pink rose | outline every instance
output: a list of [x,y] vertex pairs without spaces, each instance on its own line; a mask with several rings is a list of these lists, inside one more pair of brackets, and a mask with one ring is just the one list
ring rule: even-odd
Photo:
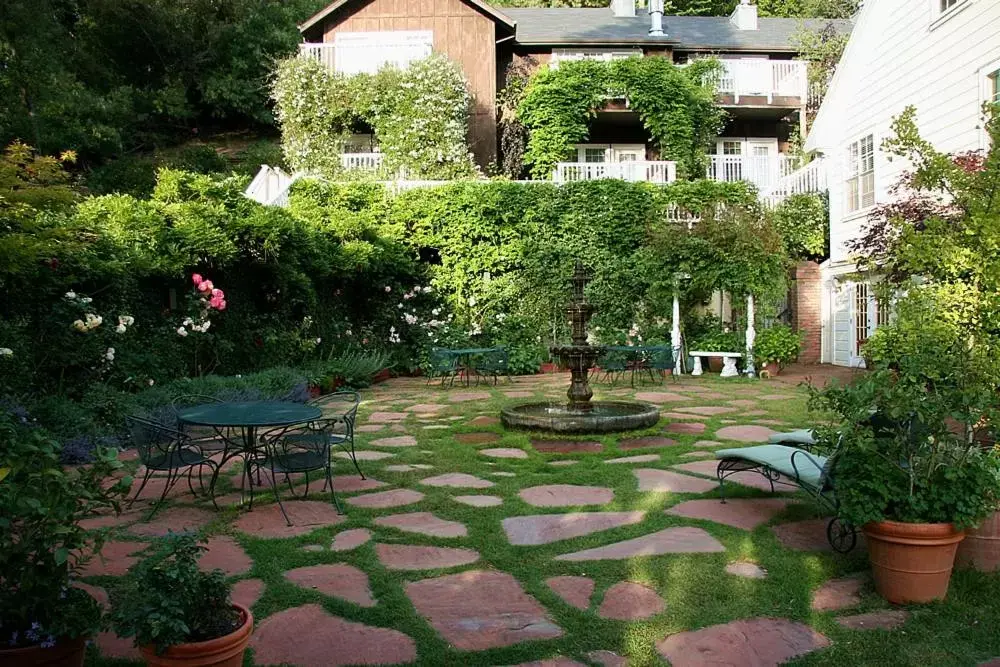
[[224,292],[221,290],[216,288],[211,290],[211,296],[215,298],[224,298]]
[[196,286],[200,285],[203,281],[203,277],[199,274],[198,275],[197,273],[192,275],[192,280],[194,285]]
[[209,280],[205,280],[197,285],[197,289],[201,292],[210,292],[214,288],[213,283]]
[[223,298],[220,303],[217,309],[221,311],[225,310],[227,305],[226,301]]

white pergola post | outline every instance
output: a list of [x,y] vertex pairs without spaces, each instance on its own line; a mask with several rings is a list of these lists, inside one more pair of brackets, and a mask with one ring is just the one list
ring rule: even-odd
[[672,319],[671,342],[675,363],[673,371],[675,375],[681,375],[681,360],[680,356],[681,348],[680,316],[679,295],[679,289],[675,283],[672,307]]
[[746,340],[746,360],[745,373],[747,377],[755,377],[756,373],[753,358],[753,350],[755,341],[756,333],[754,325],[755,316],[754,309],[754,298],[752,294],[748,294],[747,299],[747,317]]

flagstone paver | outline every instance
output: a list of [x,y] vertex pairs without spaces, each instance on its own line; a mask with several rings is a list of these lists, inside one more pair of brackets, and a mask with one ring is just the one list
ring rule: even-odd
[[494,472],[490,473],[491,475],[499,477],[515,477],[516,475],[515,473],[511,472],[502,471],[500,472]]
[[614,652],[606,650],[589,651],[586,656],[590,661],[602,667],[628,667],[628,660]]
[[825,581],[813,594],[810,608],[817,611],[832,611],[846,609],[858,605],[861,601],[860,592],[868,578],[864,575],[860,574]]
[[491,394],[487,392],[477,391],[472,391],[468,392],[458,392],[449,394],[448,400],[452,402],[487,401],[492,398]]
[[491,448],[478,451],[480,454],[490,457],[508,459],[528,459],[528,454],[523,450],[515,448]]
[[513,390],[502,392],[506,398],[530,398],[534,396],[534,392],[525,390]]
[[303,500],[299,501],[284,501],[284,507],[293,525],[289,526],[276,503],[261,506],[255,505],[253,510],[240,515],[232,525],[236,530],[258,538],[283,538],[301,535],[321,527],[336,525],[346,521],[346,517],[337,513],[336,508],[329,502]]
[[451,428],[445,424],[431,424],[422,427],[423,430],[448,430]]
[[403,412],[373,412],[368,416],[367,421],[370,423],[384,424],[394,422],[404,421],[409,415],[409,413]]
[[446,405],[437,403],[422,403],[409,406],[405,408],[405,411],[424,414],[431,413],[435,413],[446,408]]
[[376,544],[376,554],[382,565],[391,570],[422,570],[448,568],[473,563],[479,560],[479,553],[475,550],[463,548],[409,545],[401,544],[380,544]]
[[475,445],[486,444],[496,442],[500,439],[500,435],[492,432],[475,432],[473,433],[459,433],[454,436],[457,441],[462,444]]
[[[763,476],[756,472],[749,471],[730,474],[725,477],[725,484],[733,483],[759,489],[766,492],[772,491],[770,482]],[[703,460],[671,466],[674,469],[707,476],[717,479],[718,460]],[[794,493],[796,488],[776,483],[773,490],[776,493]]]
[[531,596],[526,593],[512,575],[498,571],[475,570],[406,584],[406,594],[418,613],[428,621],[434,629],[459,650],[482,650],[513,645],[524,641],[550,639],[562,636],[563,630],[551,620],[542,606]]
[[681,455],[682,458],[693,459],[699,459],[714,458],[715,456],[714,452],[699,450],[695,450],[697,451],[688,452]]
[[350,498],[345,501],[354,506],[372,509],[378,509],[398,507],[416,503],[424,499],[424,494],[414,490],[406,489],[394,489]]
[[681,503],[666,510],[667,514],[689,518],[707,520],[750,531],[765,523],[784,510],[791,501],[779,498],[745,499],[729,499],[724,503],[717,499],[692,500]]
[[381,431],[385,429],[385,424],[363,424],[355,426],[355,432],[366,433],[370,433],[377,432]]
[[759,404],[756,400],[744,399],[737,399],[735,400],[726,401],[727,405],[743,408],[752,408]]
[[611,502],[614,497],[614,491],[606,487],[585,486],[565,484],[555,484],[532,487],[521,490],[518,495],[525,502],[536,507],[563,507],[589,505],[601,505]]
[[782,394],[766,394],[758,397],[762,400],[767,401],[780,401],[793,400],[796,398],[793,396]]
[[745,578],[756,579],[763,579],[767,577],[767,571],[758,565],[747,561],[735,561],[726,565],[725,570],[729,574]]
[[103,575],[114,576],[124,575],[131,566],[139,559],[135,554],[142,551],[149,546],[149,542],[133,541],[109,541],[104,544],[99,555],[93,557],[80,567],[79,576],[99,576]]
[[777,525],[770,528],[782,545],[786,548],[798,551],[833,551],[826,537],[826,530],[829,519],[811,519]]
[[649,492],[694,493],[702,493],[713,490],[717,486],[715,482],[666,470],[645,468],[641,469],[633,469],[633,473],[638,481],[638,491]]
[[732,440],[742,442],[767,442],[770,436],[777,432],[764,426],[756,425],[734,425],[720,428],[715,432],[715,437],[724,440]]
[[183,506],[175,506],[156,512],[149,522],[138,523],[129,528],[129,532],[138,535],[150,537],[158,537],[165,536],[169,532],[179,533],[197,531],[215,519],[216,515],[208,510]]
[[560,467],[564,467],[574,465],[580,461],[577,460],[557,460],[548,462],[548,465]]
[[765,410],[761,410],[749,410],[738,415],[740,417],[756,417],[765,416],[771,414]]
[[698,440],[692,445],[695,447],[719,447],[725,444],[714,440]]
[[231,597],[232,601],[251,609],[264,593],[265,585],[263,581],[259,579],[248,579],[236,582],[233,586]]
[[738,408],[722,406],[703,406],[699,407],[680,407],[673,409],[680,413],[707,416],[713,416],[731,413],[738,412]]
[[667,425],[664,430],[669,433],[682,434],[702,434],[706,429],[706,424],[699,422],[674,422]]
[[394,448],[401,447],[412,447],[417,445],[417,441],[416,438],[410,435],[403,435],[378,439],[368,442],[369,446]]
[[[367,450],[355,450],[355,457],[360,461],[373,461],[393,457],[392,453]],[[333,453],[332,456],[337,458],[350,460],[351,456],[350,452],[339,451]]]
[[[123,638],[111,631],[99,632],[94,641],[102,656],[106,658],[118,658],[138,661],[142,659],[139,649],[134,646],[132,638]],[[95,599],[105,612],[111,608],[108,594],[104,588],[77,581],[72,585],[85,591]]]
[[450,538],[467,536],[468,532],[465,526],[459,522],[442,519],[429,512],[414,512],[375,518],[374,523],[378,526],[395,528],[402,531],[416,533],[433,537]]
[[894,630],[901,626],[909,619],[910,614],[907,610],[893,609],[839,617],[834,620],[843,627],[854,630],[871,630],[875,629],[888,630]]
[[660,460],[660,456],[656,454],[647,454],[645,455],[639,455],[623,457],[605,460],[604,464],[619,464],[646,463]]
[[657,652],[674,667],[700,667],[706,665],[725,665],[729,667],[754,667],[775,666],[829,645],[831,641],[805,624],[777,618],[752,618],[670,635],[656,644]]
[[408,472],[432,469],[434,466],[427,464],[394,464],[392,465],[388,465],[383,468],[385,471],[394,472]]
[[371,539],[372,535],[370,530],[365,528],[355,528],[346,530],[336,534],[333,539],[330,546],[330,550],[336,552],[350,551],[357,548],[366,543]]
[[561,656],[542,660],[519,663],[510,667],[588,667],[587,665],[571,659]]
[[521,516],[504,518],[502,524],[510,544],[519,546],[539,545],[577,537],[637,523],[643,520],[645,513],[641,511],[626,511],[622,512],[587,512]]
[[676,402],[693,400],[690,397],[675,393],[669,392],[639,392],[635,394],[635,400],[649,403],[660,404],[670,402]]
[[590,599],[593,593],[595,586],[593,579],[583,576],[555,576],[545,580],[546,585],[567,604],[581,610],[587,610],[590,606]]
[[667,606],[660,596],[653,590],[640,584],[631,582],[619,582],[607,590],[597,612],[600,617],[608,619],[633,621],[646,619],[661,613]]
[[215,536],[208,539],[205,545],[206,549],[202,554],[198,562],[199,568],[204,571],[211,571],[215,569],[221,569],[228,577],[248,572],[253,565],[253,561],[233,538],[226,536]]
[[412,639],[399,631],[371,626],[346,620],[326,613],[319,604],[309,604],[278,612],[260,622],[255,631],[250,645],[254,650],[254,661],[259,664],[291,664],[301,667],[337,667],[343,665],[372,664],[401,664],[413,662],[417,658],[416,646]]
[[670,447],[678,444],[673,439],[660,436],[646,436],[644,437],[634,438],[622,440],[618,443],[618,448],[624,451],[639,449]]
[[603,446],[600,442],[584,441],[562,440],[550,440],[532,439],[531,444],[534,449],[540,452],[547,453],[593,453],[602,451]]
[[376,603],[371,591],[367,575],[356,567],[341,563],[295,568],[284,573],[285,578],[299,587],[315,590],[325,595],[345,600],[366,608],[374,607]]
[[340,475],[332,478],[335,491],[346,493],[352,493],[380,488],[387,486],[387,483],[371,478],[362,479],[358,474]]
[[475,488],[479,489],[493,487],[495,483],[464,473],[446,473],[421,480],[420,484],[427,486],[438,487],[465,488]]
[[475,426],[491,426],[500,424],[500,419],[496,417],[484,415],[481,415],[474,418],[468,422],[468,425]]
[[475,507],[491,507],[501,505],[504,501],[500,497],[488,495],[463,495],[459,496],[453,496],[451,500],[467,505]]
[[701,528],[687,527],[675,527],[662,530],[640,537],[586,550],[556,556],[554,560],[567,561],[620,560],[641,556],[652,556],[673,553],[704,553],[725,551],[725,547],[717,540]]

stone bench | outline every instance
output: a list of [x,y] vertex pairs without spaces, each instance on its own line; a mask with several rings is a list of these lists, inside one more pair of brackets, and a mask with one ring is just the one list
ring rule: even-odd
[[732,352],[689,351],[689,356],[693,357],[694,362],[691,374],[695,376],[699,376],[703,374],[701,359],[703,357],[715,357],[723,359],[723,368],[719,377],[736,377],[739,375],[736,364],[736,360],[744,356],[742,353]]

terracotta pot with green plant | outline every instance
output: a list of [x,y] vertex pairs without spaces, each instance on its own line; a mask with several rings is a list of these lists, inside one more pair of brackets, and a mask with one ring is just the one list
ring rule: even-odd
[[121,466],[113,450],[99,448],[94,451],[91,465],[65,470],[60,463],[60,446],[22,411],[0,403],[0,665],[19,667],[38,666],[78,667],[83,664],[85,641],[102,629],[102,612],[97,602],[83,590],[70,585],[75,571],[101,548],[101,536],[88,534],[78,522],[101,512],[117,512],[119,501],[132,481],[127,477],[112,485],[106,482],[113,471]]
[[841,419],[830,428],[820,429],[821,439],[829,446],[841,443],[833,471],[841,518],[864,530],[877,592],[892,603],[926,602],[945,598],[957,549],[965,531],[995,511],[1000,493],[1000,461],[995,451],[987,451],[949,428],[950,417],[971,424],[993,409],[992,385],[988,380],[980,382],[983,358],[961,342],[952,347],[930,346],[896,357],[890,367],[878,366],[848,387],[832,387],[814,395],[814,405],[837,413]]
[[770,376],[777,376],[783,367],[797,358],[801,350],[802,342],[802,334],[783,324],[760,330],[755,338],[753,351],[757,369],[766,370]]
[[154,551],[130,569],[122,585],[112,598],[111,624],[120,637],[133,637],[148,665],[164,667],[240,667],[243,663],[243,654],[253,631],[253,616],[247,608],[231,601],[231,587],[222,571],[202,572],[197,562],[205,548],[190,534],[170,534]]

